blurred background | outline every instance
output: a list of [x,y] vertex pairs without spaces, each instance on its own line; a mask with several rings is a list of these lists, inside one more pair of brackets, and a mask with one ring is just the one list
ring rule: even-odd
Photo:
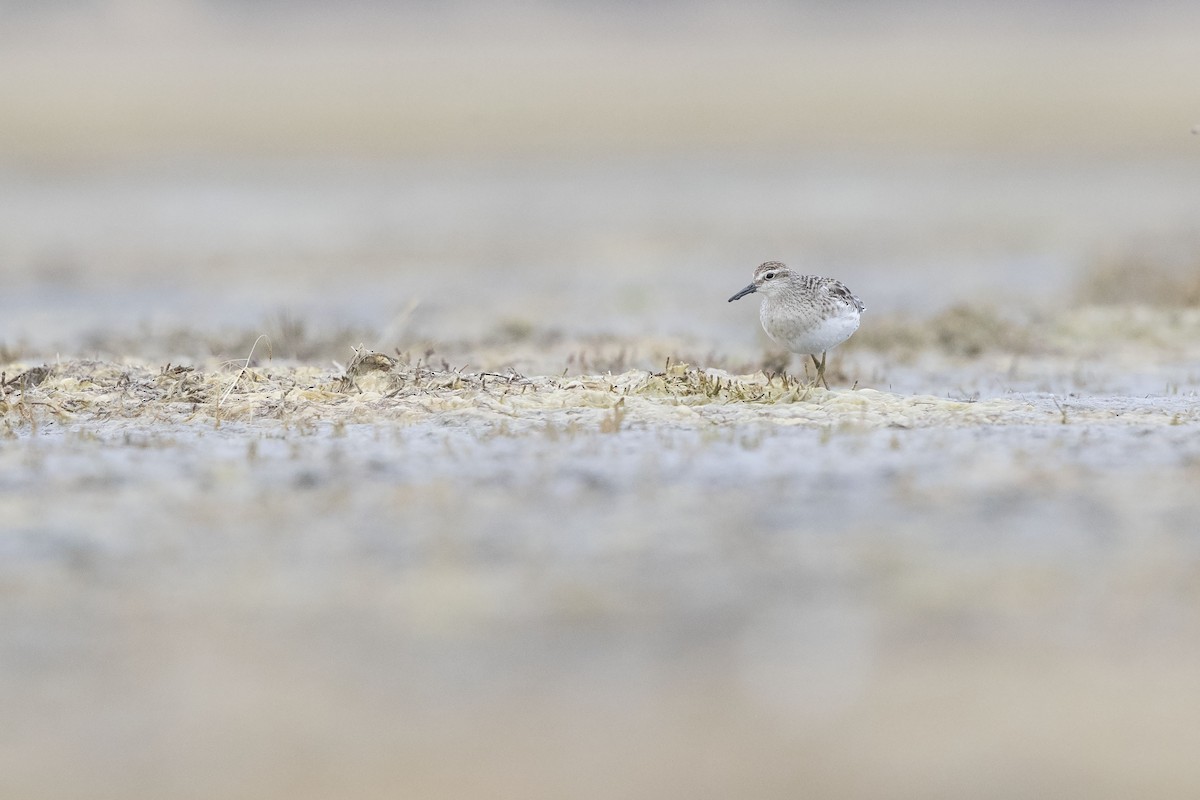
[[[74,418],[11,410],[0,436],[0,792],[13,798],[735,797],[1196,796],[1200,602],[1196,336],[1200,265],[1200,10],[1198,2],[541,2],[194,0],[0,0],[0,365],[65,362],[75,389],[127,362],[207,364],[211,378],[266,331],[278,362],[331,367],[356,345],[444,354],[456,365],[539,374],[662,366],[663,353],[704,367],[762,363],[754,302],[725,303],[767,258],[843,279],[868,305],[862,330],[835,356],[848,385],[1010,405],[990,424],[926,419],[902,396],[915,422],[782,424],[807,408],[736,404],[685,424],[636,421],[602,435],[598,409],[552,409],[536,420],[427,414],[414,423],[395,403],[346,426],[255,416],[215,423],[181,402],[139,411],[129,375]],[[1063,309],[1130,304],[1141,311],[1083,309],[1040,347],[1043,320]],[[621,357],[587,365],[564,354],[615,340]]]
[[757,263],[774,257],[844,279],[877,312],[923,313],[984,296],[999,304],[1058,304],[1074,293],[1081,270],[1113,258],[1195,262],[1200,185],[1196,38],[1200,11],[1193,3],[905,3],[792,3],[452,2],[238,2],[234,0],[5,0],[0,7],[0,219],[0,341],[16,353],[103,350],[106,333],[262,326],[285,314],[315,326],[366,328],[388,349],[410,336],[466,340],[516,326],[578,333],[679,334],[756,349],[754,326],[723,304]]

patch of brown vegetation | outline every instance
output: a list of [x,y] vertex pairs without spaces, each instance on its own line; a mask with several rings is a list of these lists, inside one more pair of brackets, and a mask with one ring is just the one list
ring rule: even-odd
[[926,320],[897,316],[869,320],[849,341],[848,346],[888,353],[911,354],[930,349],[952,356],[972,357],[988,352],[1002,352],[1023,353],[1029,350],[1034,339],[1030,324],[1021,324],[1000,315],[995,309],[985,306],[956,305]]
[[1079,280],[1076,290],[1077,300],[1084,305],[1143,305],[1170,308],[1200,307],[1200,243],[1193,247],[1179,248],[1176,252],[1128,251],[1113,254],[1100,259],[1086,270]]

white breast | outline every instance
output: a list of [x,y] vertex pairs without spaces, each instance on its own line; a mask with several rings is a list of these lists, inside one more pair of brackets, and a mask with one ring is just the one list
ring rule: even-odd
[[858,329],[860,322],[860,312],[848,304],[838,304],[818,311],[812,308],[801,311],[793,307],[781,308],[765,299],[760,308],[760,320],[765,331],[772,340],[794,353],[818,355],[845,341]]

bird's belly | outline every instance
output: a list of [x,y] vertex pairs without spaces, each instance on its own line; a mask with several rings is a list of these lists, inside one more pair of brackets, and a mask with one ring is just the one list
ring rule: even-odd
[[859,315],[855,313],[844,313],[816,319],[800,320],[772,316],[765,313],[761,315],[762,326],[770,338],[791,352],[803,354],[820,354],[847,340],[859,327]]

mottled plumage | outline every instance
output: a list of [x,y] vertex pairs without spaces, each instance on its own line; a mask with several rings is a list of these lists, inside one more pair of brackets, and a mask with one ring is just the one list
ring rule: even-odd
[[817,368],[817,382],[824,382],[825,360],[827,351],[848,339],[858,328],[864,305],[845,285],[835,279],[795,273],[779,261],[767,261],[755,269],[753,282],[729,299],[731,302],[750,293],[761,293],[760,320],[763,328],[770,338],[791,352],[810,355]]

